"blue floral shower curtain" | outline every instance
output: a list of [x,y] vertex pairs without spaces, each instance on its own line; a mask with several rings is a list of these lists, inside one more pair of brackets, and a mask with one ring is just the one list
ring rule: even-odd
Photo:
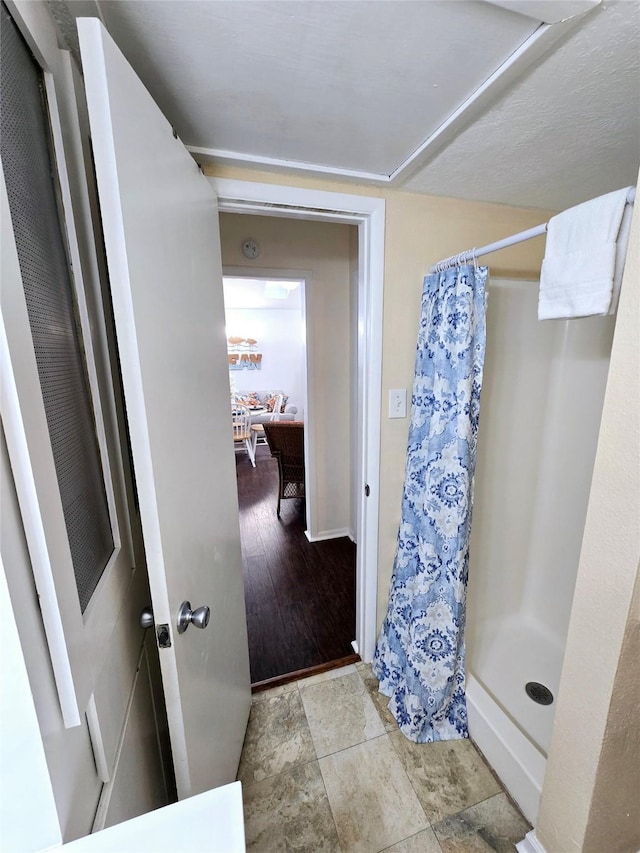
[[404,734],[412,741],[425,742],[467,737],[464,632],[473,482],[485,346],[485,287],[489,268],[467,265],[427,276],[424,281],[401,518],[388,609],[377,644],[373,668],[383,694],[390,697],[389,707]]

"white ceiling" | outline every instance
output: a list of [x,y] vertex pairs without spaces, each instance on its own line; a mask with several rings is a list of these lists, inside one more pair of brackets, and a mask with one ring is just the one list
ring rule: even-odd
[[573,32],[546,60],[521,79],[482,116],[454,140],[419,173],[406,183],[405,188],[414,191],[491,201],[561,209],[637,181],[640,164],[640,4],[626,0],[598,9],[584,26]]
[[640,0],[608,0],[568,23],[542,24],[540,15],[550,20],[593,4],[596,0],[532,0],[484,2],[477,0],[215,0],[100,0],[94,3],[69,1],[72,14],[84,14],[92,4],[125,54],[196,159],[323,174],[433,194],[559,209],[636,181],[640,157]]

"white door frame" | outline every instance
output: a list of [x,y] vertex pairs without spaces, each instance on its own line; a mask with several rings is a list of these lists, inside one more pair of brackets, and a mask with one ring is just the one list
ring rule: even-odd
[[[380,466],[380,444],[383,284],[384,262],[385,200],[380,198],[215,177],[209,177],[219,199],[219,211],[347,223],[358,225],[358,444],[357,481],[359,485],[358,516],[356,522],[357,554],[356,579],[356,650],[365,661],[370,661],[374,655],[377,627],[378,526]],[[365,499],[365,486],[370,487]]]

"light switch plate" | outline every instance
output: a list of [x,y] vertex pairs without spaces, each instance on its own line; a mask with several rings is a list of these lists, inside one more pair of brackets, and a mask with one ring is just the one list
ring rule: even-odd
[[402,389],[395,389],[389,390],[389,418],[406,418],[406,389]]

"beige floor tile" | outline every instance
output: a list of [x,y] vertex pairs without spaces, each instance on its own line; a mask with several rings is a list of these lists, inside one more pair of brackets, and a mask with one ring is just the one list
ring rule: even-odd
[[254,704],[276,696],[280,696],[286,693],[295,692],[298,690],[298,685],[296,681],[264,690],[252,694],[252,703]]
[[384,734],[384,727],[358,673],[354,673],[304,688],[300,692],[318,758]]
[[351,853],[376,853],[428,827],[428,822],[399,759],[389,741],[388,734],[319,759],[319,763],[342,849]]
[[340,846],[324,785],[317,761],[313,761],[243,788],[245,827],[247,850],[262,853],[289,851],[297,853],[340,853]]
[[299,692],[297,690],[269,698],[252,705],[237,778],[246,783],[261,781],[291,767],[314,760],[316,756]]
[[365,664],[357,668],[360,676],[376,708],[385,728],[388,732],[398,730],[397,722],[387,707],[389,698],[379,692],[379,681],[372,673],[370,664]]
[[503,792],[488,799],[440,822],[433,827],[443,853],[487,853],[492,850],[498,853],[513,853],[516,842],[522,840],[531,827],[509,800]]
[[350,664],[343,667],[329,670],[298,680],[297,685],[301,690],[312,685],[325,682],[331,680],[342,677],[342,676],[352,674],[356,672],[356,667],[354,664]]
[[416,744],[406,739],[401,731],[389,733],[390,739],[400,758],[431,824],[501,792],[501,787],[470,740],[443,741],[427,744]]
[[441,848],[435,835],[432,829],[428,828],[419,833],[401,841],[386,849],[383,853],[442,853]]

